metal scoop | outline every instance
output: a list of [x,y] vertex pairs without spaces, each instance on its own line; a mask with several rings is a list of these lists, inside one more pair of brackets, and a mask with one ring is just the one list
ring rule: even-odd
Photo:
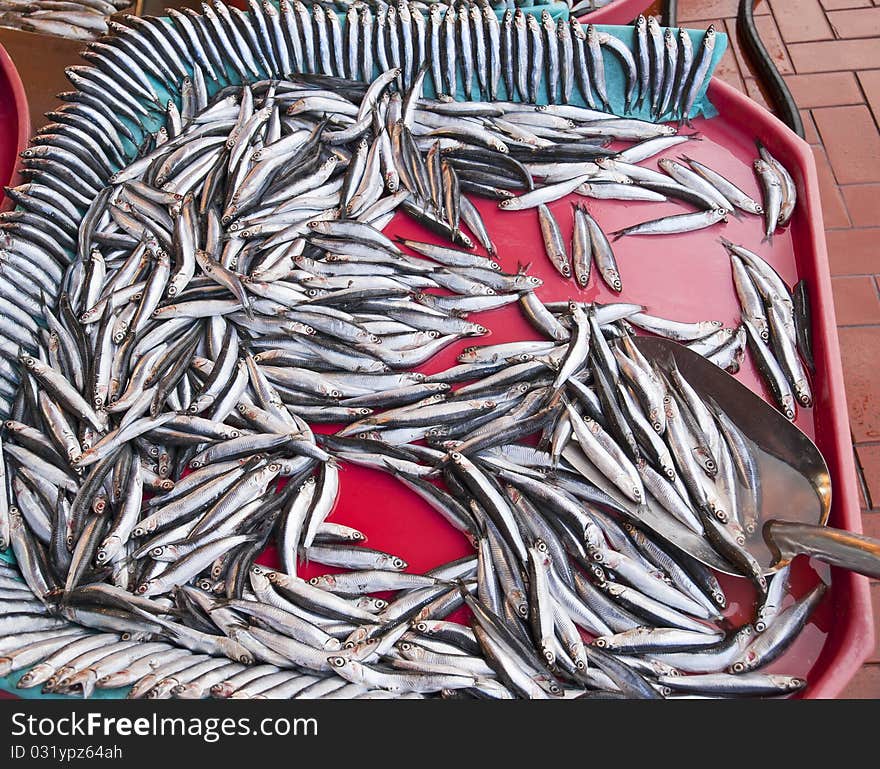
[[[880,577],[880,541],[825,526],[831,506],[831,481],[827,465],[814,443],[774,408],[730,375],[700,355],[673,341],[652,337],[636,337],[635,342],[646,358],[665,365],[672,357],[683,375],[698,394],[722,408],[749,441],[755,453],[761,487],[761,500],[758,512],[758,528],[745,545],[769,575],[785,565],[796,555],[805,554],[830,564],[872,577]],[[569,445],[563,455],[575,468],[618,502],[632,521],[648,526],[670,543],[707,565],[724,573],[739,574],[704,538],[670,515],[650,496],[645,504],[638,506],[625,498],[603,477],[576,446]]]

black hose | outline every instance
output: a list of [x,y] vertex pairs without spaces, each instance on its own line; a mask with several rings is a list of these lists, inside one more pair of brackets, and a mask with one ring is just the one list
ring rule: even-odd
[[665,0],[662,7],[661,22],[662,26],[667,27],[673,27],[677,26],[677,0]]
[[770,96],[770,101],[775,113],[788,127],[802,138],[805,138],[803,123],[797,106],[788,87],[771,58],[759,35],[755,26],[753,12],[754,0],[740,0],[737,21],[737,36],[742,47]]

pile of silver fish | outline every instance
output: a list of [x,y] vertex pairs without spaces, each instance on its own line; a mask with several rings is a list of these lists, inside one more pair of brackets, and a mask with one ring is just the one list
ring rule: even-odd
[[[680,340],[732,367],[737,358],[717,321],[680,322],[649,315],[641,304],[542,303],[534,276],[503,273],[480,213],[462,192],[471,172],[497,166],[548,181],[527,164],[599,164],[607,140],[639,141],[611,125],[598,143],[548,139],[537,147],[498,125],[516,114],[541,116],[533,106],[423,99],[419,72],[403,91],[397,67],[366,84],[325,75],[278,78],[269,67],[246,84],[209,86],[197,49],[166,42],[148,18],[89,51],[91,64],[77,75],[92,85],[60,109],[27,160],[33,182],[10,192],[21,209],[5,218],[0,283],[9,311],[1,315],[4,423],[0,487],[0,546],[14,553],[16,565],[0,565],[0,674],[23,673],[16,685],[87,696],[97,688],[129,687],[132,697],[397,697],[568,698],[789,695],[805,687],[803,678],[762,672],[790,646],[825,593],[823,583],[790,604],[787,568],[768,581],[744,545],[755,530],[762,494],[753,446],[718,405],[703,400],[672,362],[647,362],[633,340],[634,327]],[[330,518],[349,462],[391,473],[469,539],[477,553],[416,575],[400,555],[365,546],[369,535]],[[705,537],[725,563],[755,584],[755,617],[743,627],[727,626],[725,593],[711,570],[668,544],[640,521],[637,510],[648,502],[673,523]],[[430,375],[412,371],[454,341],[486,332],[467,315],[515,303],[546,340],[467,347],[454,366]],[[434,231],[449,244],[389,240],[381,231],[399,209]],[[348,570],[304,580],[298,573],[304,561]],[[269,542],[278,548],[279,570],[255,562]],[[110,79],[96,59],[129,64]],[[470,609],[470,627],[448,619],[461,606]],[[310,429],[318,421],[341,425],[329,436]],[[641,151],[659,152],[658,138],[647,138]],[[596,117],[580,115],[572,124],[587,127]],[[248,17],[257,30],[272,16]],[[169,68],[157,82],[144,74]]]
[[792,421],[796,416],[798,405],[807,409],[813,405],[813,398],[807,366],[811,372],[815,370],[812,348],[810,308],[805,284],[802,280],[792,292],[774,269],[758,255],[723,238],[723,244],[730,254],[734,286],[740,303],[742,323],[758,369],[773,397],[779,411]]
[[109,32],[108,21],[110,17],[131,5],[130,0],[0,0],[0,26],[34,33],[50,35],[69,39],[87,41],[94,40]]

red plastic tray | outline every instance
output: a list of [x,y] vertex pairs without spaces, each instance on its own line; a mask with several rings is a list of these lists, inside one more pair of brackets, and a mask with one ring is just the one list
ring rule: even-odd
[[[800,411],[797,425],[814,439],[826,458],[834,485],[830,525],[860,532],[860,516],[815,164],[809,147],[769,113],[724,83],[713,79],[708,95],[721,114],[714,119],[693,121],[702,138],[666,153],[671,158],[683,151],[707,163],[756,196],[758,191],[750,164],[756,153],[753,139],[758,138],[790,169],[798,186],[799,204],[789,227],[775,236],[772,246],[761,243],[762,221],[751,216],[690,235],[623,238],[614,245],[625,289],[618,298],[594,276],[585,291],[560,278],[549,265],[543,251],[535,211],[500,212],[491,201],[476,201],[498,248],[502,268],[513,272],[519,263],[531,263],[531,272],[545,280],[538,293],[546,301],[575,297],[584,301],[639,301],[658,314],[682,320],[716,319],[733,326],[739,318],[727,254],[718,241],[722,235],[759,253],[770,261],[791,286],[802,277],[808,281],[814,316],[814,350],[817,366],[814,382],[815,408]],[[330,519],[357,527],[368,535],[370,546],[397,553],[408,561],[410,570],[420,572],[473,552],[468,542],[414,494],[385,473],[347,464],[343,466],[340,500]],[[804,697],[825,698],[837,696],[873,647],[873,630],[867,580],[843,571],[821,567],[820,574],[831,577],[831,588],[801,637],[770,669],[808,677]],[[571,232],[571,201],[584,200],[606,231],[682,210],[674,203],[659,204],[591,201],[573,196],[551,206],[565,234]],[[492,332],[479,340],[465,340],[448,348],[423,368],[435,372],[454,364],[456,356],[465,346],[539,337],[514,307],[473,316]],[[734,623],[748,620],[752,595],[745,580],[723,578],[730,601],[728,616]],[[388,234],[436,242],[436,237],[401,214],[387,229]],[[817,580],[811,563],[798,558],[793,569],[792,592],[799,597]],[[738,379],[767,396],[747,355]],[[302,568],[303,577],[334,570],[310,563]],[[271,549],[260,558],[263,563],[278,565]],[[452,618],[466,619],[461,611]]]
[[25,90],[17,70],[6,50],[0,45],[0,210],[7,210],[11,203],[2,191],[2,187],[18,184],[18,173],[19,155],[27,146],[30,130],[29,110]]
[[589,23],[611,25],[627,25],[653,5],[652,0],[613,0],[607,5],[594,11],[578,16],[579,20]]
[[[669,158],[684,152],[713,166],[756,197],[759,193],[751,168],[757,137],[790,169],[798,187],[799,203],[790,226],[775,235],[772,245],[762,244],[762,220],[746,217],[696,233],[654,237],[626,237],[613,244],[625,287],[619,298],[594,277],[583,292],[553,271],[544,254],[535,211],[500,212],[491,201],[476,201],[498,248],[500,264],[509,272],[530,261],[530,272],[545,279],[537,294],[545,301],[574,297],[586,301],[639,301],[658,314],[681,320],[716,319],[731,327],[739,320],[739,308],[732,284],[729,259],[718,238],[722,235],[763,255],[791,286],[802,277],[808,281],[814,317],[814,343],[817,371],[814,381],[815,408],[800,411],[796,424],[815,440],[827,460],[833,483],[833,502],[829,524],[860,532],[860,516],[815,165],[809,146],[763,108],[715,78],[708,93],[721,114],[717,118],[693,121],[702,138],[664,153]],[[331,520],[355,526],[368,535],[370,546],[396,553],[407,560],[412,571],[423,571],[472,552],[469,544],[413,493],[382,472],[346,464],[342,473],[341,496]],[[806,676],[809,683],[803,697],[828,698],[838,695],[872,648],[872,621],[867,579],[832,568],[831,587],[812,620],[789,650],[768,669]],[[454,364],[456,355],[470,343],[488,344],[539,337],[514,306],[472,317],[492,331],[486,338],[465,340],[446,349],[421,370],[432,373]],[[616,201],[586,201],[605,231],[683,210],[675,203],[628,203]],[[749,621],[752,593],[744,579],[722,578],[731,603],[726,616],[735,623]],[[798,558],[792,572],[792,593],[799,597],[815,584],[817,572],[828,580],[829,568]],[[438,242],[431,234],[401,214],[385,230],[391,235]],[[573,196],[550,205],[565,235],[571,232],[571,201],[588,199]],[[738,379],[769,398],[747,354]],[[304,577],[334,571],[317,564],[303,566]],[[260,561],[277,566],[271,550]]]

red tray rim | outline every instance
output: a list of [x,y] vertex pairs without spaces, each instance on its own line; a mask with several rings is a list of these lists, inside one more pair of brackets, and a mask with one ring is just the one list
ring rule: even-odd
[[[831,427],[828,438],[833,444],[833,452],[825,451],[834,479],[834,498],[830,524],[861,533],[861,513],[850,433],[847,405],[821,204],[818,176],[814,155],[809,145],[772,114],[724,81],[712,78],[707,95],[724,118],[738,123],[747,115],[751,132],[769,147],[783,143],[803,172],[806,194],[801,198],[811,246],[798,255],[798,259],[812,260],[815,265],[815,298],[812,308],[816,326],[824,336],[822,358],[816,362],[825,372],[831,406],[826,417]],[[874,644],[874,631],[868,578],[835,568],[832,578],[836,588],[843,591],[847,610],[835,618],[843,626],[836,628],[837,648],[832,651],[833,660],[810,684],[805,697],[817,699],[837,697],[867,658]]]
[[[31,131],[29,107],[25,89],[18,71],[13,61],[4,47],[0,44],[0,71],[7,80],[12,93],[17,123],[16,160],[9,180],[1,180],[6,186],[15,186],[20,183],[20,175],[19,171],[21,162],[20,153],[27,148]],[[11,201],[4,195],[0,194],[0,210],[5,210],[11,207]]]
[[579,21],[585,21],[590,23],[610,25],[627,25],[640,14],[645,12],[652,4],[652,0],[613,0],[608,5],[577,17]]

